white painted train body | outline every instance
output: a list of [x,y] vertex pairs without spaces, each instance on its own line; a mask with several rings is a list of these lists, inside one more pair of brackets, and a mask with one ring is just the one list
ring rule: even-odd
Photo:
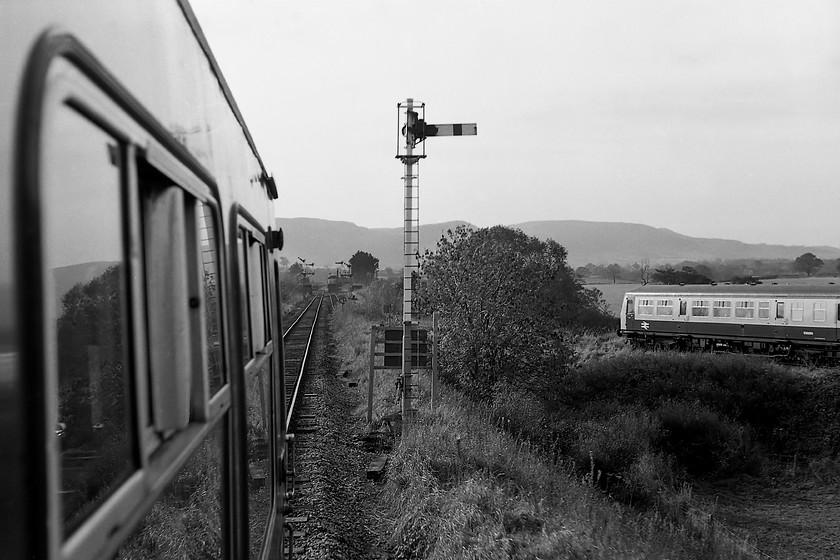
[[625,294],[621,310],[619,334],[639,343],[689,348],[718,349],[778,355],[820,356],[835,359],[840,351],[840,287],[833,285],[796,286],[776,284],[750,285],[646,286]]
[[278,265],[281,236],[272,230],[277,192],[187,0],[6,0],[0,3],[0,276],[0,504],[0,556],[7,560],[125,558],[279,558],[282,551],[286,458]]

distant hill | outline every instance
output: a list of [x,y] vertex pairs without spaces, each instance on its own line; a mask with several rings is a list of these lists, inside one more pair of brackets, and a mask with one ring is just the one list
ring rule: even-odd
[[656,228],[639,224],[603,222],[569,221],[538,221],[511,225],[529,235],[543,239],[552,238],[568,249],[570,265],[580,266],[590,262],[597,264],[617,263],[622,265],[634,263],[645,257],[652,263],[677,263],[684,260],[700,261],[704,260],[749,258],[760,259],[793,259],[806,252],[811,252],[824,259],[840,257],[840,248],[823,246],[794,246],[759,244],[749,244],[733,240],[689,237],[664,228]]
[[[348,261],[358,251],[367,252],[380,260],[380,270],[390,267],[396,270],[403,267],[403,235],[402,228],[367,228],[358,226],[350,222],[305,218],[278,218],[275,223],[284,231],[284,248],[282,252],[291,262],[303,257],[307,262],[314,262],[316,267],[332,267],[337,261]],[[420,225],[421,254],[426,246],[434,248],[438,239],[447,231],[467,222],[448,222],[438,224]]]
[[[509,225],[529,235],[543,239],[553,239],[565,247],[569,253],[568,261],[572,268],[590,263],[599,264],[617,263],[625,266],[646,258],[654,265],[668,263],[675,264],[684,260],[700,261],[705,260],[749,258],[762,259],[792,259],[806,252],[811,252],[824,259],[840,257],[840,248],[823,246],[793,246],[744,243],[740,241],[689,237],[664,228],[656,228],[639,224],[560,220],[528,222]],[[402,228],[364,228],[351,223],[308,218],[278,218],[276,224],[284,230],[285,244],[283,254],[292,261],[302,257],[318,266],[332,266],[335,261],[347,260],[358,250],[365,251],[380,259],[380,268],[402,268]],[[427,248],[433,249],[443,233],[467,222],[454,221],[420,226],[421,253]]]

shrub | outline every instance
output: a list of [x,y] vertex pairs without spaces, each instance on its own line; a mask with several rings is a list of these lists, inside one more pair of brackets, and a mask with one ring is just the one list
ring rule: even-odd
[[575,463],[580,471],[588,472],[593,482],[603,487],[620,480],[641,455],[652,452],[652,443],[659,438],[661,427],[657,419],[645,411],[628,410],[618,413],[606,419],[596,419],[583,422],[579,425],[576,448],[574,452]]
[[703,405],[678,401],[671,401],[662,405],[656,412],[663,429],[660,444],[664,451],[673,455],[679,463],[689,474],[697,476],[709,474],[731,474],[744,471],[757,475],[762,465],[762,457],[758,449],[752,446],[748,428],[734,424]]

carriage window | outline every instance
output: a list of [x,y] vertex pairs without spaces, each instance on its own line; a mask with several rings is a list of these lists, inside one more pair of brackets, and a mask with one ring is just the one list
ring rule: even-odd
[[803,321],[804,317],[804,301],[791,301],[791,321]]
[[745,318],[750,319],[754,318],[755,307],[755,303],[751,301],[735,301],[735,316],[739,318]]
[[255,350],[261,350],[269,338],[265,300],[267,293],[266,284],[265,247],[249,235],[249,242],[247,262],[248,270],[248,298],[250,309],[252,345]]
[[653,315],[654,308],[653,305],[653,300],[647,299],[640,299],[638,302],[638,315]]
[[826,302],[815,302],[813,309],[813,318],[815,322],[826,322]]
[[237,240],[238,264],[239,274],[241,325],[242,329],[241,336],[243,356],[245,364],[252,358],[250,315],[250,309],[248,291],[247,232],[244,230],[240,230]]
[[44,135],[42,170],[45,232],[43,242],[47,291],[44,299],[47,316],[49,358],[47,364],[57,372],[58,396],[55,432],[60,467],[59,486],[65,536],[79,525],[134,469],[126,396],[127,379],[131,371],[128,330],[128,301],[121,172],[123,149],[116,140],[68,108],[61,108]]
[[692,316],[699,317],[705,317],[709,316],[709,310],[710,304],[709,300],[693,300],[692,303]]
[[721,317],[723,318],[731,316],[731,312],[732,302],[725,300],[715,300],[713,306],[713,317]]
[[758,317],[761,319],[769,319],[770,315],[770,301],[760,301],[758,307]]
[[778,302],[777,300],[776,305],[776,319],[780,319],[785,317],[784,308],[784,302]]
[[204,296],[205,302],[205,323],[207,335],[206,346],[210,396],[214,395],[225,382],[223,362],[221,332],[221,322],[219,300],[218,257],[216,245],[216,230],[211,208],[208,204],[198,203],[199,236],[202,259]]
[[222,557],[224,531],[219,529],[224,522],[223,505],[223,444],[225,440],[224,424],[220,423],[201,444],[187,463],[133,533],[120,548],[114,559],[186,558],[214,560]]
[[673,316],[673,300],[667,299],[657,300],[656,315],[659,316]]

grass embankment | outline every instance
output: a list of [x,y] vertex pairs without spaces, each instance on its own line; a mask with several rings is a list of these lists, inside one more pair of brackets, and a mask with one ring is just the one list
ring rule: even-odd
[[[840,447],[840,383],[825,375],[809,375],[753,357],[633,352],[612,336],[587,336],[578,340],[576,366],[558,377],[559,393],[551,402],[498,386],[492,403],[474,403],[448,389],[442,406],[433,412],[425,408],[417,424],[394,451],[385,489],[394,523],[394,543],[403,558],[751,558],[752,546],[735,538],[713,519],[713,505],[701,503],[692,494],[690,482],[741,475],[764,476],[787,460],[821,480],[832,480],[839,472],[835,459]],[[363,315],[364,302],[346,306],[334,314],[334,329],[343,366],[366,382],[370,325],[375,314]],[[399,409],[391,375],[382,375],[375,387],[375,419]]]

